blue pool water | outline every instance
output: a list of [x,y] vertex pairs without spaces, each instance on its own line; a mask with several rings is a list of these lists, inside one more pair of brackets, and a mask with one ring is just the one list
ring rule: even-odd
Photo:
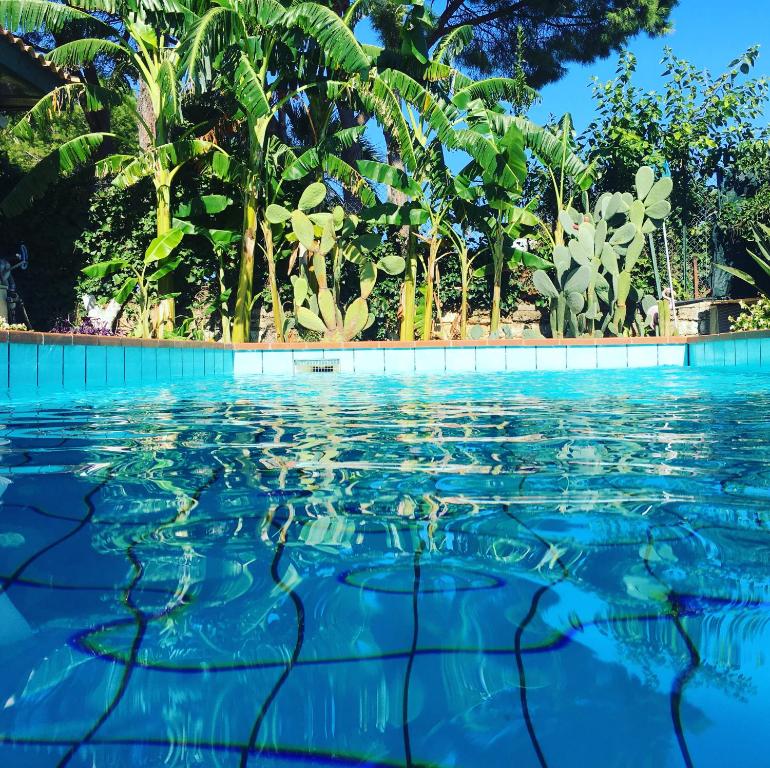
[[770,711],[770,376],[751,371],[671,369],[642,371],[394,378],[327,376],[225,380],[175,387],[4,402],[0,442],[0,763],[3,768],[163,766],[416,766],[492,768],[499,766],[770,766],[765,735]]

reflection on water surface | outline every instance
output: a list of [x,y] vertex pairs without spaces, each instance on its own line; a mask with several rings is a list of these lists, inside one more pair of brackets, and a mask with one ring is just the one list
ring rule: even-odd
[[329,377],[266,378],[64,400],[5,403],[0,436],[0,763],[4,766],[415,766],[683,766],[767,765],[766,749],[760,739],[770,713],[770,625],[768,502],[770,498],[770,384],[760,374],[688,370],[399,378]]

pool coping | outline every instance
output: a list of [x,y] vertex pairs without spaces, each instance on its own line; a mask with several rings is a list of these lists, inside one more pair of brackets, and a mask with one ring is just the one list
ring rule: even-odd
[[225,343],[218,341],[200,341],[184,339],[148,339],[123,336],[108,336],[26,331],[7,331],[0,331],[0,343],[51,345],[63,345],[143,347],[264,351],[269,350],[283,350],[398,349],[484,347],[561,347],[695,344],[739,339],[770,338],[770,330],[733,332],[698,336],[668,336],[581,338],[524,338],[447,340],[437,339],[425,341],[417,340],[408,342],[395,340],[353,341],[322,341]]
[[[394,349],[471,347],[594,346],[685,344],[698,337],[675,336],[661,337],[652,336],[646,337],[566,338],[562,339],[544,338],[486,339],[412,341],[408,342],[393,340],[359,341],[275,342],[224,343],[217,341],[199,341],[183,339],[146,339],[121,336],[109,336],[51,333],[28,331],[0,331],[0,343],[13,343],[47,345],[121,346],[132,347],[188,348],[202,348],[236,350],[288,350],[327,349]],[[721,339],[728,335],[722,334]]]

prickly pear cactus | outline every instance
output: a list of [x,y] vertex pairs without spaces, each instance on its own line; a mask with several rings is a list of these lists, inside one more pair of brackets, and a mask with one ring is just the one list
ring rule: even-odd
[[578,213],[573,207],[561,212],[559,218],[567,237],[567,245],[557,245],[553,251],[553,273],[539,270],[533,274],[534,286],[549,301],[553,337],[579,336],[629,335],[633,332],[643,333],[643,315],[638,311],[642,297],[632,283],[633,270],[646,248],[645,236],[658,230],[672,210],[669,199],[673,185],[670,176],[656,181],[653,170],[645,165],[636,173],[635,193],[605,193],[597,201],[593,212]]
[[[316,214],[309,217],[313,228],[311,233],[295,232],[300,274],[291,276],[295,315],[298,324],[308,330],[322,334],[325,340],[343,342],[355,339],[374,322],[374,316],[369,310],[367,300],[375,286],[379,270],[395,276],[404,270],[405,260],[398,256],[387,256],[374,263],[368,256],[367,249],[379,243],[379,236],[355,235],[357,220],[352,217],[345,218],[343,211],[338,206],[332,214]],[[346,260],[359,268],[359,295],[344,309],[340,299],[338,286],[342,265]],[[331,288],[327,276],[327,256],[332,259],[333,275]]]

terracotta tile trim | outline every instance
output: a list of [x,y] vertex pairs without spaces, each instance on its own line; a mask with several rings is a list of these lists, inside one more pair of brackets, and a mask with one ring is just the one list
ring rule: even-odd
[[687,343],[691,344],[698,343],[710,342],[741,339],[755,339],[770,338],[770,331],[763,330],[759,331],[742,331],[711,335],[701,336],[691,336],[686,338]]
[[441,349],[460,348],[553,347],[619,346],[638,345],[686,344],[686,337],[630,337],[624,338],[532,339],[477,340],[429,341],[402,342],[398,341],[340,342],[294,343],[247,343],[231,345],[237,351],[292,351],[315,350],[393,349]]
[[234,348],[231,344],[226,345],[218,342],[209,342],[172,339],[163,340],[131,338],[133,337],[48,333],[42,333],[26,331],[0,331],[0,343],[8,341],[15,343],[68,346],[74,345],[93,346],[150,347],[163,348],[202,348],[223,350]]
[[770,331],[737,332],[708,336],[641,337],[625,337],[558,339],[545,338],[529,339],[434,340],[409,342],[390,341],[338,342],[254,343],[228,344],[210,341],[139,339],[131,337],[44,333],[25,331],[0,331],[0,343],[7,342],[46,345],[65,345],[190,348],[250,351],[274,351],[381,349],[458,348],[469,347],[564,347],[689,344],[735,339],[770,338]]

